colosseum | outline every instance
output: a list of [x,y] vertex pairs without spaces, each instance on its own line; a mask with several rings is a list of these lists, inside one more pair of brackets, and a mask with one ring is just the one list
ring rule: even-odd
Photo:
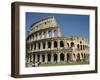
[[27,67],[31,67],[37,63],[40,63],[40,65],[47,64],[56,64],[63,63],[80,62],[89,62],[89,42],[88,40],[84,38],[79,36],[75,36],[71,35],[72,36],[64,36],[61,32],[60,27],[57,23],[57,22],[54,16],[49,16],[51,17],[47,17],[38,21],[38,22],[33,23],[31,27],[27,37],[26,40],[26,61]]

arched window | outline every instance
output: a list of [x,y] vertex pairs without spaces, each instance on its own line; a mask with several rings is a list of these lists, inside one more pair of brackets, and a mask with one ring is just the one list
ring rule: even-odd
[[50,31],[48,33],[50,38],[52,36],[52,32]]
[[67,61],[70,61],[71,59],[71,54],[69,53],[67,53]]
[[63,61],[64,61],[64,54],[62,52],[60,55],[60,60]]
[[51,42],[48,42],[48,48],[51,48]]
[[77,44],[77,48],[79,49],[79,44]]
[[57,48],[57,41],[54,41],[54,48]]
[[34,50],[36,50],[36,43],[34,43]]
[[40,43],[38,43],[38,49],[40,49]]
[[36,40],[37,38],[37,32],[36,34]]
[[51,55],[49,53],[47,56],[48,58],[49,63],[51,60]]
[[46,32],[44,32],[44,38],[46,38]]
[[74,47],[75,46],[73,42],[71,42],[71,47]]
[[45,42],[43,42],[43,49],[45,49]]
[[81,53],[82,59],[83,57],[83,53]]
[[54,61],[57,61],[57,54],[54,54]]
[[45,62],[45,55],[42,55],[42,62]]
[[64,47],[64,42],[62,41],[60,41],[60,47]]

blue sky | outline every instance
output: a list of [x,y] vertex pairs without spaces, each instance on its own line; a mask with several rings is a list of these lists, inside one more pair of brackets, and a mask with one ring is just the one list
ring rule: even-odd
[[50,16],[54,16],[56,19],[56,20],[60,27],[62,33],[66,36],[71,36],[72,35],[77,36],[81,36],[86,38],[89,39],[89,15],[81,15],[67,14],[58,14],[44,13],[40,13],[26,12],[26,30],[29,30],[31,25],[39,20],[40,20],[46,17]]

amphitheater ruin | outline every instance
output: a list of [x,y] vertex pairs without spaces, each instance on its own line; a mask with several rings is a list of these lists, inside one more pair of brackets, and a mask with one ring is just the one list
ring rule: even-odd
[[28,66],[31,66],[36,63],[47,64],[60,63],[64,63],[64,62],[68,63],[71,62],[88,61],[89,63],[89,41],[86,39],[82,37],[78,36],[72,36],[74,35],[69,36],[65,36],[61,33],[60,26],[58,25],[56,20],[54,16],[49,16],[51,17],[47,17],[43,19],[42,19],[35,23],[33,23],[31,27],[27,37],[26,40],[26,64],[27,62]]

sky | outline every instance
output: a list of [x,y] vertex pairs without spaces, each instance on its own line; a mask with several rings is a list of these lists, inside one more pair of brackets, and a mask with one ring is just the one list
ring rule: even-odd
[[89,24],[90,20],[89,22],[90,18],[89,20],[89,15],[80,15],[76,14],[78,15],[72,14],[58,14],[44,13],[40,13],[26,12],[26,30],[29,31],[32,24],[46,17],[50,16],[54,16],[57,22],[60,27],[61,32],[66,36],[79,36],[84,37],[89,40]]

